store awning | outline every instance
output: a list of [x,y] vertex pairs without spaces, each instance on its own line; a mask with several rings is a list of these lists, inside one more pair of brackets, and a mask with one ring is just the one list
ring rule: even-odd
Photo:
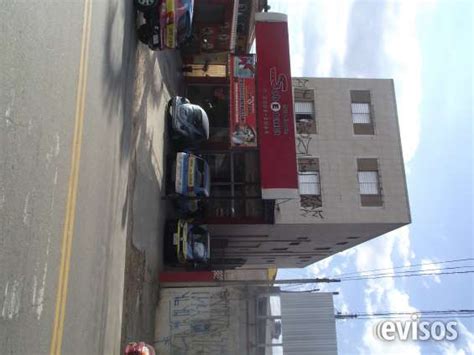
[[287,16],[279,13],[256,13],[256,41],[257,63],[256,68],[258,140],[260,155],[260,162],[262,195],[262,199],[275,199],[298,198],[297,164],[296,160],[294,116],[289,51],[289,42],[287,20]]

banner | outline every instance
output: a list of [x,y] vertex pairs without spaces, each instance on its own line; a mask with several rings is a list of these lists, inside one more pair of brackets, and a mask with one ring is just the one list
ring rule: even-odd
[[246,55],[244,56],[230,56],[230,66],[231,70],[230,81],[230,139],[232,148],[240,148],[257,147],[256,114],[255,89],[255,57],[252,55]]

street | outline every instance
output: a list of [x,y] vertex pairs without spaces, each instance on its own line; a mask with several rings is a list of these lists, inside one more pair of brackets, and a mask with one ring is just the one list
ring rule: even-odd
[[165,149],[164,108],[169,97],[180,92],[177,52],[153,53],[136,41],[136,14],[131,1],[82,0],[65,2],[46,1],[37,6],[32,2],[3,0],[0,10],[2,53],[0,57],[0,284],[0,346],[2,354],[119,354],[122,341],[153,333],[153,314],[155,302],[157,270],[163,265],[159,254],[161,228],[164,217],[161,190]]

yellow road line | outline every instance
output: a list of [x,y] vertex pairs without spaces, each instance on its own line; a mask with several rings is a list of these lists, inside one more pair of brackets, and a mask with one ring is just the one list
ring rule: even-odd
[[50,355],[57,355],[61,354],[67,298],[71,251],[74,228],[75,214],[81,150],[85,102],[87,80],[88,58],[91,29],[91,24],[92,0],[85,0],[84,5],[84,19],[82,31],[81,47],[78,82],[77,88],[74,130],[72,148],[71,167],[68,185],[68,191],[61,249],[61,256],[56,299],[55,314],[51,337],[50,351]]

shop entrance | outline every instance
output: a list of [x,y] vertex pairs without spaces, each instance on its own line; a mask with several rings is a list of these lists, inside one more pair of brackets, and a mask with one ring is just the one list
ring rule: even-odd
[[261,200],[261,195],[258,157],[258,150],[236,151],[226,150],[228,151],[210,151],[202,152],[203,157],[206,159],[210,167],[211,183],[211,193],[205,216],[208,223],[265,223],[266,217],[265,201]]

